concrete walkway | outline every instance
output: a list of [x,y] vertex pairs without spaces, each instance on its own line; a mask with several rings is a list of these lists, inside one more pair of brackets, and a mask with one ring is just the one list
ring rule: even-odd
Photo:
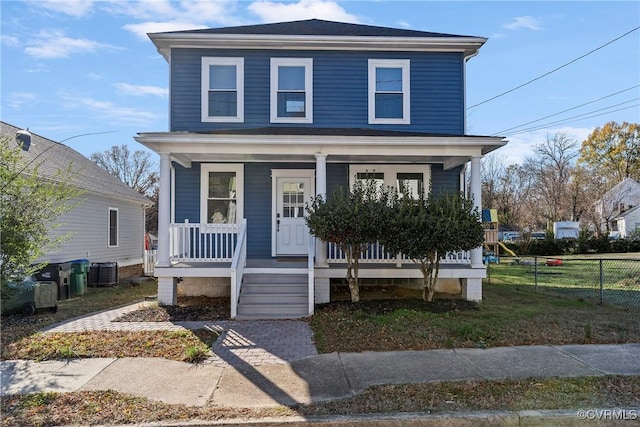
[[223,334],[212,349],[216,356],[198,365],[156,358],[86,359],[40,362],[16,360],[1,361],[1,395],[46,391],[69,392],[79,390],[115,390],[168,403],[200,406],[208,404],[225,407],[264,407],[316,402],[352,396],[373,385],[536,377],[565,377],[619,375],[640,375],[640,344],[600,345],[527,346],[481,349],[458,349],[419,351],[317,354],[308,324],[303,321],[258,321],[125,323],[111,321],[125,312],[137,309],[139,304],[85,317],[50,327],[46,331],[123,330],[193,329],[199,327],[219,328]]

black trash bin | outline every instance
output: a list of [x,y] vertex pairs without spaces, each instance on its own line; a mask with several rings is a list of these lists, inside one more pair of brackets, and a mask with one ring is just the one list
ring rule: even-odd
[[62,300],[69,299],[70,295],[70,286],[71,264],[70,262],[64,262],[62,263],[49,263],[34,274],[37,281],[55,281],[58,285],[58,300]]
[[113,262],[108,262],[104,263],[92,263],[89,272],[89,285],[94,287],[115,286],[118,282],[118,270],[117,263]]

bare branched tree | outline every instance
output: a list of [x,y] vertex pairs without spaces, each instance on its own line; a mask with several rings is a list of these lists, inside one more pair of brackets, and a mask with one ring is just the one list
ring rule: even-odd
[[151,159],[149,153],[139,150],[132,153],[127,145],[123,145],[119,146],[112,146],[109,150],[91,154],[90,159],[129,186],[144,195],[151,197],[154,192],[159,180],[159,175],[155,165]]
[[153,233],[157,232],[157,210],[158,192],[159,174],[156,166],[152,160],[149,153],[139,150],[131,153],[127,145],[118,146],[112,146],[109,150],[91,154],[90,159],[107,171],[135,190],[151,199],[155,204],[151,207],[146,210],[146,230]]

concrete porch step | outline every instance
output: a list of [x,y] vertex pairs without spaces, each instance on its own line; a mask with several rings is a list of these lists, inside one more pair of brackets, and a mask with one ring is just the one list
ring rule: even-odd
[[239,298],[237,314],[237,319],[242,320],[267,319],[294,319],[308,316],[308,289],[307,276],[286,274],[266,273],[262,274],[246,274],[243,278],[243,282]]

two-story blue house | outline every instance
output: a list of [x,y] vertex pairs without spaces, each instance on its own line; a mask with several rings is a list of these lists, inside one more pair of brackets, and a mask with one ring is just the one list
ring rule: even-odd
[[[358,179],[374,178],[386,186],[410,185],[417,189],[464,191],[466,164],[470,162],[470,189],[476,203],[480,207],[480,159],[487,153],[507,143],[503,138],[465,135],[465,64],[487,40],[483,38],[333,22],[314,19],[294,22],[149,34],[151,39],[170,65],[170,132],[140,133],[135,139],[160,155],[160,187],[157,274],[159,302],[174,305],[178,293],[231,296],[231,317],[246,318],[279,317],[302,317],[313,313],[314,303],[329,301],[330,282],[344,277],[346,268],[342,254],[333,247],[310,237],[304,219],[304,206],[314,195],[330,193],[337,186],[348,186]],[[481,281],[485,275],[481,247],[468,253],[446,254],[440,273],[443,282],[453,282],[464,299],[481,300]],[[418,268],[373,246],[364,256],[360,278],[403,280],[422,277]]]

